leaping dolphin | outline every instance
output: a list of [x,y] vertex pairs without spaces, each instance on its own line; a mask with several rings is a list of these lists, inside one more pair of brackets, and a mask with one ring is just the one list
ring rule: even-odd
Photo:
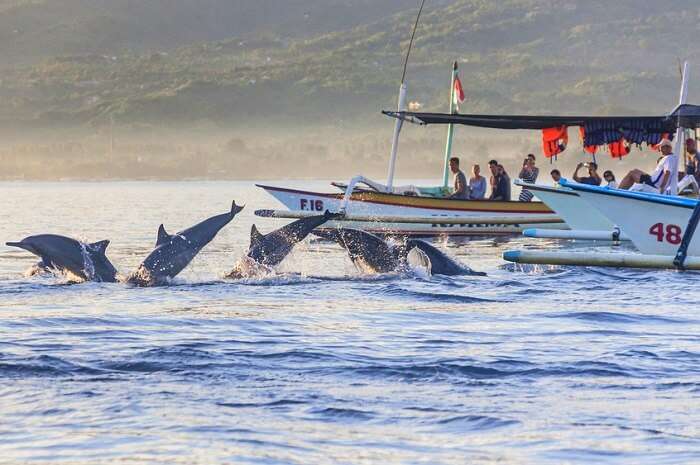
[[410,239],[405,241],[405,253],[407,254],[416,249],[423,253],[429,261],[431,274],[451,276],[467,275],[472,276],[486,276],[486,273],[475,271],[466,265],[459,263],[432,245],[422,240],[414,240]]
[[116,282],[117,271],[105,254],[109,241],[105,240],[89,244],[61,235],[43,234],[28,237],[19,242],[6,242],[7,246],[22,248],[41,258],[39,265],[41,268],[63,272],[68,272],[83,281]]
[[392,247],[379,237],[365,231],[347,228],[339,228],[323,231],[317,231],[314,234],[325,239],[337,242],[341,246],[346,249],[353,264],[362,271],[368,271],[376,273],[387,273],[396,271],[401,267],[402,262],[399,256],[399,251]]
[[324,214],[301,219],[288,224],[283,227],[265,235],[261,234],[254,224],[251,229],[250,245],[245,257],[236,264],[234,268],[226,277],[228,278],[237,279],[270,271],[272,267],[279,265],[299,242],[303,241],[312,231],[332,219],[341,215],[326,211]]
[[392,246],[379,237],[364,231],[352,229],[339,228],[334,230],[314,232],[317,236],[335,241],[345,248],[354,264],[362,271],[369,270],[376,273],[383,273],[399,271],[408,267],[408,254],[415,249],[419,251],[428,263],[432,274],[452,276],[463,275],[484,276],[485,273],[477,272],[468,267],[457,262],[446,255],[438,249],[424,241],[416,240],[405,240],[400,246]]
[[155,249],[141,264],[137,270],[128,277],[127,282],[139,286],[147,286],[162,285],[177,275],[187,266],[203,247],[213,240],[217,233],[233,219],[245,207],[239,206],[233,201],[230,212],[212,217],[189,228],[172,235],[168,234],[162,224],[160,225]]

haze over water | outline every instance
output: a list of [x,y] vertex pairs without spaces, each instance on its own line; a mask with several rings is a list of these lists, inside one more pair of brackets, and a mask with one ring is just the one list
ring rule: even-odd
[[[172,234],[212,215],[227,211],[233,199],[248,206],[201,254],[172,286],[142,289],[115,284],[64,285],[59,278],[22,276],[36,257],[2,246],[0,258],[0,463],[77,464],[114,463],[445,463],[695,463],[700,455],[700,419],[696,407],[700,393],[700,322],[694,290],[700,283],[698,274],[655,271],[503,268],[501,251],[536,244],[527,239],[436,242],[487,277],[429,277],[419,271],[405,275],[361,276],[337,246],[308,241],[286,261],[280,276],[228,283],[220,278],[246,249],[253,220],[266,233],[283,222],[253,217],[253,210],[277,205],[251,183],[0,183],[0,238],[3,242],[38,233],[62,233],[92,241],[111,239],[108,255],[123,273],[129,273],[151,250],[161,221]],[[305,187],[325,189],[326,183],[303,183]]]

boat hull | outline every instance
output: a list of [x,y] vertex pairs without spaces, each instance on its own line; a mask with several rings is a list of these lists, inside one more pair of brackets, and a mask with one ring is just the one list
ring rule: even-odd
[[574,191],[570,189],[562,187],[558,188],[534,184],[526,186],[532,193],[560,216],[572,230],[597,231],[603,231],[608,232],[613,230],[615,226],[608,218],[592,207]]
[[[675,197],[636,193],[620,190],[586,186],[575,186],[570,183],[566,185],[579,193],[582,198],[612,222],[618,225],[642,254],[672,256],[676,254],[692,213],[697,201]],[[697,233],[688,246],[688,256],[700,256],[700,240]]]
[[[434,216],[440,218],[471,218],[480,216],[491,219],[495,216],[518,217],[552,215],[552,210],[540,202],[469,201],[388,194],[366,191],[353,193],[346,210],[354,215],[415,216]],[[437,236],[441,235],[458,236],[511,235],[520,234],[525,228],[558,229],[566,229],[567,225],[560,223],[516,225],[494,224],[469,224],[461,225],[389,223],[327,222],[325,228],[343,227],[360,229],[379,234],[397,233],[416,236]],[[322,193],[269,186],[258,185],[291,211],[310,211],[322,214],[325,210],[339,211],[344,194],[339,193]]]

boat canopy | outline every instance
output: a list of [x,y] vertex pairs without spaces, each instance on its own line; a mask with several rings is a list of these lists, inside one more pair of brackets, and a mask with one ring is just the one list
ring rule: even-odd
[[674,132],[678,127],[691,128],[700,128],[700,105],[683,104],[678,106],[671,114],[656,116],[556,116],[510,115],[461,114],[383,111],[384,115],[423,125],[438,124],[459,124],[478,127],[501,129],[523,129],[538,130],[562,126],[599,127],[607,127],[611,129],[621,131]]

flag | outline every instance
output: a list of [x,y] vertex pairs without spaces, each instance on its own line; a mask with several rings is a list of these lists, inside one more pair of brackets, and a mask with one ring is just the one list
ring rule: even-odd
[[459,75],[455,75],[453,93],[453,102],[457,106],[465,101],[465,96],[463,88],[460,80],[458,76]]

